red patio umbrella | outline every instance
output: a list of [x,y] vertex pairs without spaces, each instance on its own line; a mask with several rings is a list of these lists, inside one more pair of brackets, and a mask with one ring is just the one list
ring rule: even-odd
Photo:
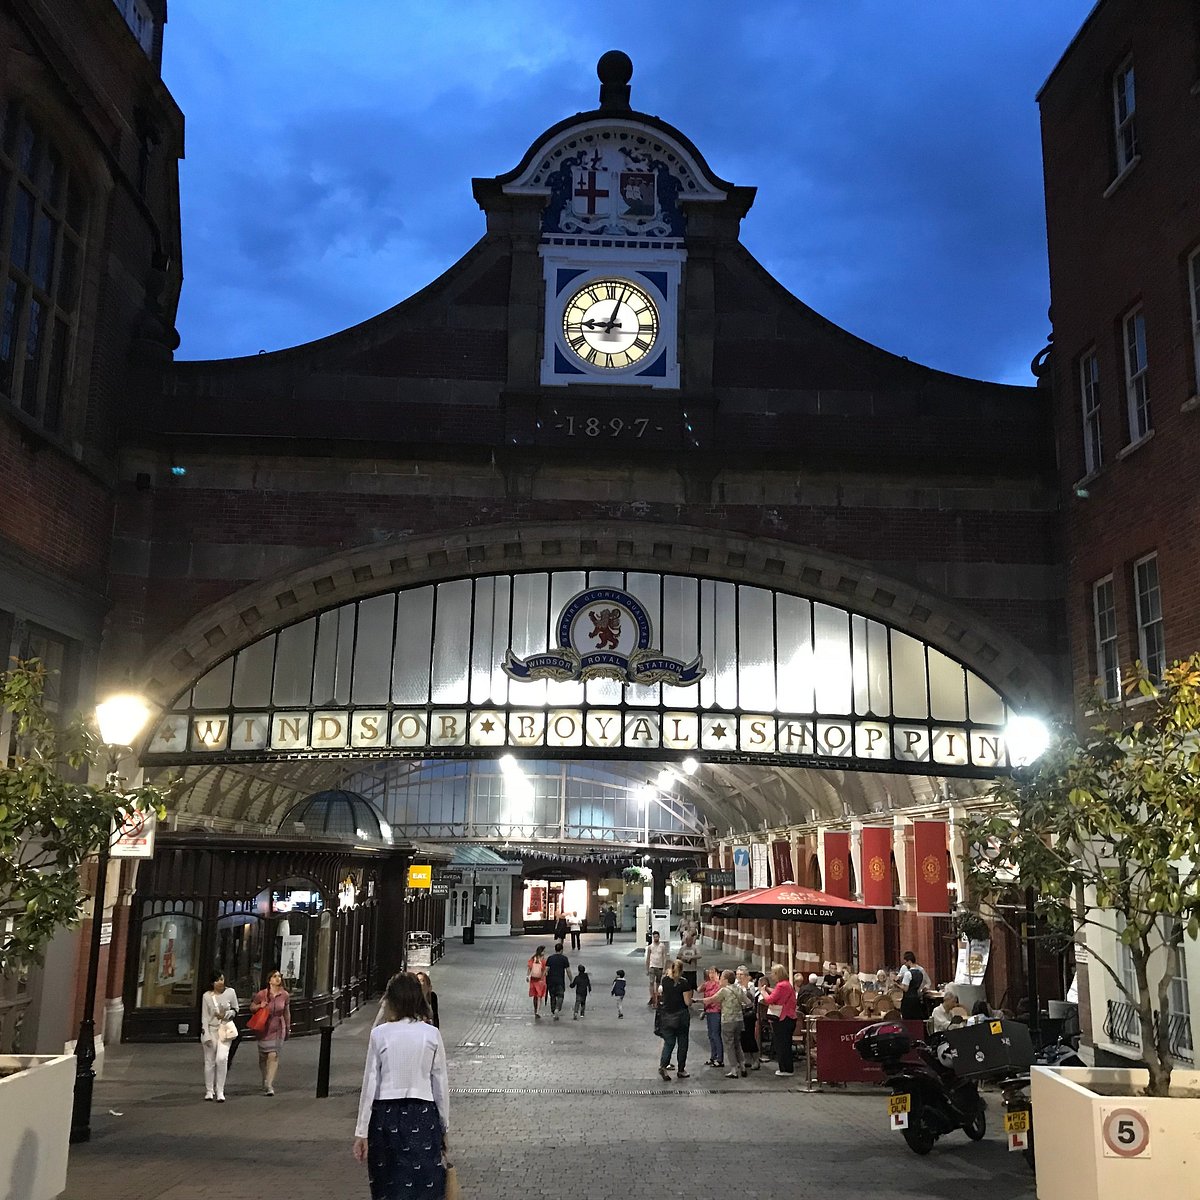
[[[767,888],[752,889],[712,901],[702,906],[702,915],[711,918],[727,918],[766,919],[832,925],[876,923],[876,913],[874,909],[855,901],[838,898],[819,890],[803,887],[789,881]],[[788,932],[789,980],[794,972],[794,953],[792,932]]]

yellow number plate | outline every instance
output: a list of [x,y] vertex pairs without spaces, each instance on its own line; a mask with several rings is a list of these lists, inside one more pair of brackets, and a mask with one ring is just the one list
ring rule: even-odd
[[1006,1133],[1024,1133],[1029,1131],[1031,1114],[1027,1109],[1005,1113],[1004,1128]]
[[907,1094],[900,1094],[889,1097],[889,1114],[892,1115],[902,1113],[908,1113],[911,1109],[911,1095]]

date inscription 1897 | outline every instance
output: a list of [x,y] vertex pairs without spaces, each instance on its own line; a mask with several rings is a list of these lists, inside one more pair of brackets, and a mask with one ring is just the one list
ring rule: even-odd
[[552,421],[551,427],[567,437],[642,439],[648,432],[663,433],[663,427],[647,417],[636,417],[632,418],[574,415],[563,415]]

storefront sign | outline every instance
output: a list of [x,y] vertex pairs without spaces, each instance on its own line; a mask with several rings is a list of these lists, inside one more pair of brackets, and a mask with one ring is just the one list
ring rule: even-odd
[[430,889],[432,884],[432,867],[427,865],[410,865],[408,871],[407,886],[411,889]]
[[447,898],[449,894],[449,883],[435,882],[429,888],[431,898]]
[[734,887],[734,872],[709,868],[701,868],[699,869],[689,869],[689,875],[692,882],[709,886],[715,888],[721,888],[725,889]]
[[459,750],[533,748],[730,753],[750,757],[780,756],[826,759],[976,767],[987,771],[1008,766],[1004,738],[999,730],[968,729],[956,725],[815,720],[744,711],[708,712],[672,710],[549,708],[326,709],[318,712],[221,712],[167,715],[160,724],[147,757],[189,755],[316,753],[348,749],[375,751]]
[[464,876],[463,871],[456,869],[440,869],[435,869],[434,876],[435,883],[458,884],[462,883]]

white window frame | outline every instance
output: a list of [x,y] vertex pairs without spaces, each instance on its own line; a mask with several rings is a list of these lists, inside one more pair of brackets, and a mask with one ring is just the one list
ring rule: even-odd
[[1081,416],[1083,429],[1083,450],[1085,474],[1090,476],[1100,470],[1103,463],[1100,408],[1099,363],[1096,351],[1093,347],[1081,356],[1079,362],[1079,377]]
[[1117,175],[1128,169],[1137,157],[1135,77],[1132,56],[1124,60],[1114,73],[1112,95]]
[[[1138,636],[1139,657],[1150,678],[1156,682],[1160,679],[1165,662],[1165,636],[1163,626],[1161,589],[1156,552],[1134,561],[1133,572],[1135,606]],[[1145,569],[1153,566],[1153,584],[1143,588],[1143,575],[1148,573]],[[1156,655],[1157,661],[1151,662],[1152,651]],[[1151,630],[1155,644],[1151,647]]]
[[1195,394],[1200,394],[1200,247],[1190,255],[1188,262],[1189,278],[1189,296],[1192,327],[1193,353],[1195,376]]
[[[1093,625],[1095,641],[1097,676],[1103,698],[1112,701],[1119,699],[1121,684],[1118,649],[1115,589],[1114,576],[1110,574],[1094,583],[1092,591]],[[1102,589],[1106,589],[1108,595],[1102,596]],[[1108,604],[1101,604],[1106,599]]]
[[1148,381],[1148,362],[1144,308],[1139,305],[1127,313],[1122,323],[1122,330],[1126,379],[1127,414],[1130,444],[1135,444],[1148,436],[1152,430]]

